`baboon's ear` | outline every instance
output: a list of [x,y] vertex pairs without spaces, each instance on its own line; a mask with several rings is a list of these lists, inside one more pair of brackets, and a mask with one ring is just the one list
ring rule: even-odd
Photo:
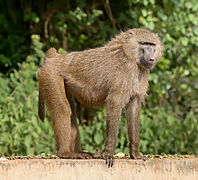
[[133,32],[129,32],[128,35],[127,33],[125,37],[124,37],[127,42],[134,34]]

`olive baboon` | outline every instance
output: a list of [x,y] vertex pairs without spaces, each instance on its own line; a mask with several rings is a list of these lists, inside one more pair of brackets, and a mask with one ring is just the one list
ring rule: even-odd
[[[59,55],[53,47],[46,52],[44,66],[38,71],[39,91],[39,117],[44,121],[44,102],[46,103],[53,120],[53,126],[55,134],[57,155],[63,158],[104,158],[109,167],[113,165],[113,156],[119,128],[119,124],[122,108],[125,108],[126,116],[128,127],[128,133],[130,144],[130,158],[142,158],[138,151],[139,141],[139,116],[142,102],[144,101],[148,87],[148,77],[150,71],[155,65],[162,53],[162,45],[157,34],[144,29],[131,29],[125,32],[122,32],[104,46],[99,48]],[[106,130],[106,137],[105,148],[103,152],[90,154],[81,151],[78,128],[76,121],[76,108],[73,101],[74,96],[82,105],[95,106],[106,105],[106,119],[107,123]]]

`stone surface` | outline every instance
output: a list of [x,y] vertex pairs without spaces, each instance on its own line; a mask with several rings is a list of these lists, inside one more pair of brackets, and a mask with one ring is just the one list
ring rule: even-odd
[[32,159],[4,160],[0,161],[0,180],[187,180],[185,179],[194,180],[198,180],[198,158],[189,158],[175,159],[171,158],[161,159],[154,159],[145,160],[116,159],[113,168],[107,168],[104,160],[79,160],[57,159]]

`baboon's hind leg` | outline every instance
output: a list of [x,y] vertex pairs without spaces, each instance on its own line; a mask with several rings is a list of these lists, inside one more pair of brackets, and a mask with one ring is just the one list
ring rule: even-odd
[[53,123],[54,132],[56,141],[56,155],[62,158],[89,158],[86,154],[74,152],[71,148],[71,144],[73,143],[71,140],[71,110],[69,102],[66,96],[64,84],[64,80],[62,77],[58,76],[52,72],[48,72],[50,71],[43,69],[38,72],[38,74],[39,86],[45,102],[46,103],[52,117]]
[[65,95],[64,82],[62,78],[46,70],[40,70],[38,74],[39,86],[39,87],[44,98],[44,102],[46,103],[52,117],[53,122],[53,126],[56,140],[56,147],[57,153],[58,155],[63,153],[70,152],[70,143],[71,124],[70,119],[71,111],[69,103]]
[[81,154],[83,157],[84,158],[92,158],[92,153],[82,152],[80,142],[80,137],[77,121],[76,102],[74,98],[70,93],[66,92],[68,100],[69,100],[72,113],[71,116],[71,151],[77,153]]
[[71,115],[71,151],[76,152],[82,152],[80,144],[80,137],[78,128],[77,124],[76,105],[74,97],[70,94],[70,93],[66,92],[68,100],[69,100],[70,105],[72,114]]

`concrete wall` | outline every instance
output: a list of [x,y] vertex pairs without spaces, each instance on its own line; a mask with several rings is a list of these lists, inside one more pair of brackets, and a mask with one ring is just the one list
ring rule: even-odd
[[193,180],[198,180],[198,158],[171,159],[167,158],[168,159],[152,159],[144,161],[142,160],[118,159],[115,160],[115,165],[111,168],[107,168],[104,160],[78,160],[56,159],[38,159],[10,160],[4,160],[0,161],[0,180],[166,180],[182,180],[186,179]]

